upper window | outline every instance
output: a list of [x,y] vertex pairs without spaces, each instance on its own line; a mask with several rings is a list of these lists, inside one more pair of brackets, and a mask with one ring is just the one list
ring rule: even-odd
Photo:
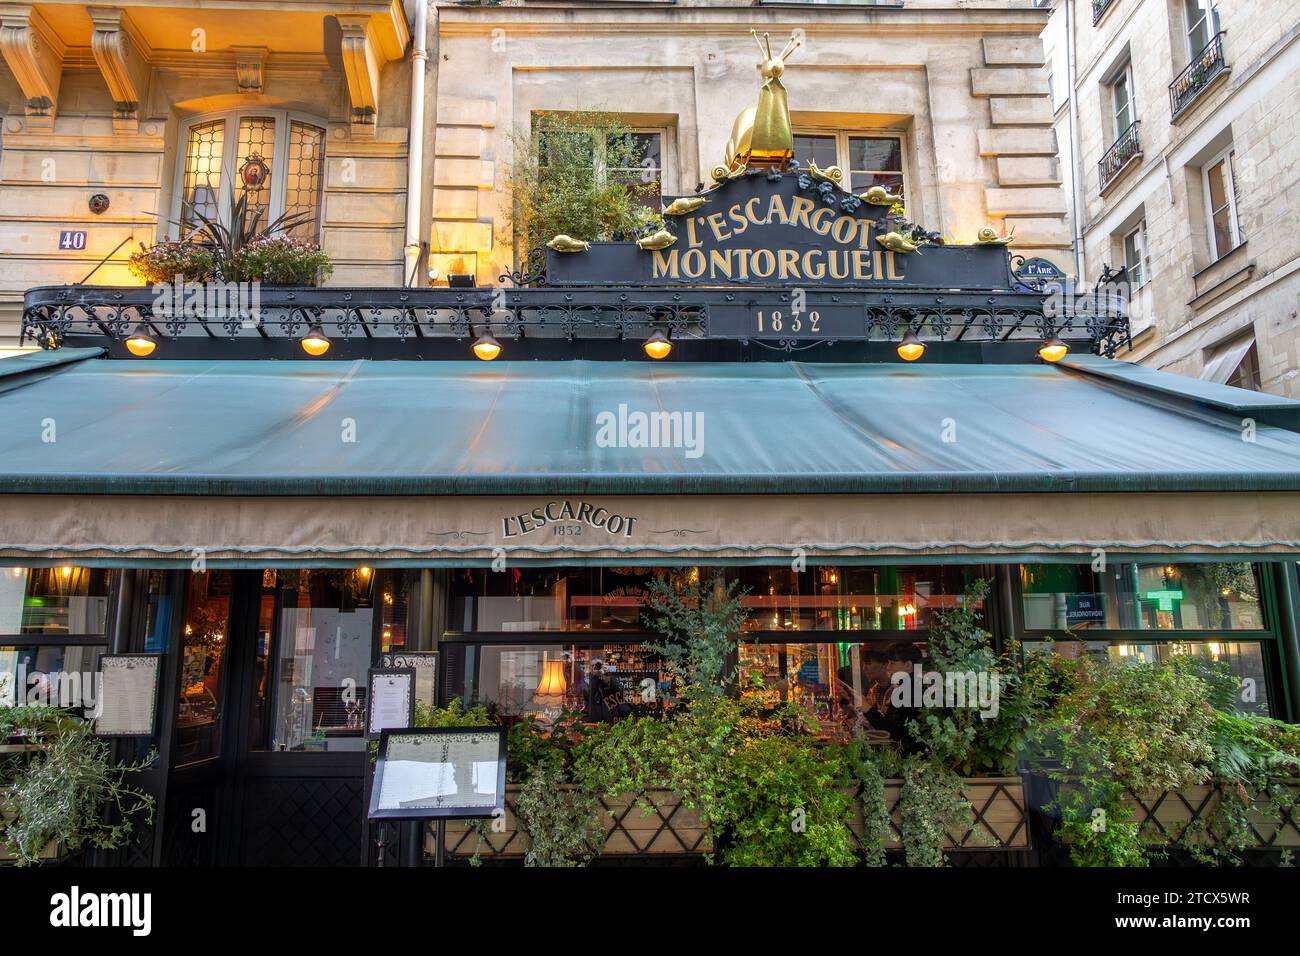
[[1183,0],[1185,18],[1188,38],[1189,58],[1193,59],[1204,50],[1220,31],[1220,20],[1218,8],[1218,0]]
[[281,111],[259,111],[192,118],[182,127],[181,140],[184,144],[178,179],[179,189],[177,218],[187,234],[200,224],[199,214],[228,223],[234,201],[246,196],[245,222],[260,229],[283,215],[304,215],[306,220],[289,231],[294,235],[312,240],[318,235],[323,177],[325,130],[319,123]]
[[1223,344],[1206,353],[1200,377],[1204,380],[1258,391],[1261,386],[1255,336],[1252,330],[1250,333]]
[[[542,130],[538,135],[538,164],[545,166],[553,160],[569,160],[575,155],[586,156],[594,169],[597,183],[622,182],[637,196],[638,201],[656,210],[661,207],[664,184],[664,150],[668,137],[663,129],[638,128],[607,136],[602,140],[585,132],[564,130]],[[568,138],[562,143],[560,137]]]
[[904,173],[902,139],[898,136],[858,135],[845,132],[808,133],[795,133],[794,140],[795,158],[806,166],[810,160],[822,168],[835,165],[846,171],[848,175],[847,189],[856,192],[878,185],[897,195],[904,194]]
[[1239,245],[1244,239],[1239,223],[1237,182],[1235,166],[1235,150],[1231,147],[1203,167],[1204,184],[1206,196],[1212,258],[1217,260]]
[[1126,64],[1111,83],[1111,97],[1114,120],[1114,133],[1116,140],[1130,127],[1136,118],[1131,64]]
[[1144,220],[1124,236],[1123,243],[1124,262],[1132,288],[1137,289],[1145,284],[1149,274],[1149,263]]

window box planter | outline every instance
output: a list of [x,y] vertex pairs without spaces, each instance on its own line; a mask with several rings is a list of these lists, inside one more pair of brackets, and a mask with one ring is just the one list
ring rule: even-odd
[[[1019,777],[975,777],[962,780],[961,795],[972,805],[969,819],[964,825],[949,830],[945,846],[946,850],[1019,850],[1029,846],[1029,819],[1023,780]],[[885,798],[890,816],[890,832],[884,844],[887,850],[902,849],[902,817],[900,806],[903,780],[891,778],[885,780]],[[863,832],[863,817],[861,801],[856,799],[849,827],[860,842]],[[859,787],[855,789],[855,798],[861,793]]]
[[[643,808],[631,794],[612,799],[602,799],[601,804],[607,812],[601,815],[607,836],[602,857],[704,856],[712,852],[712,837],[697,811],[685,805],[674,791],[656,789],[643,793],[643,802],[649,809]],[[477,853],[482,860],[522,860],[528,848],[527,839],[519,830],[514,813],[520,788],[517,784],[506,787],[504,826],[498,833],[491,830],[491,821],[484,821],[486,832],[482,837],[471,821],[448,820],[445,829],[445,851],[448,859],[469,859]],[[426,851],[432,856],[436,830],[431,826],[426,833]]]
[[[654,790],[644,793],[645,810],[632,795],[602,800],[607,840],[601,856],[611,858],[653,858],[659,856],[705,856],[713,853],[713,838],[695,810],[685,805],[679,795],[669,790]],[[1021,850],[1029,845],[1029,822],[1023,782],[1018,776],[964,779],[961,793],[973,805],[968,823],[949,831],[946,849]],[[514,809],[519,787],[511,784],[506,790],[504,828],[481,835],[469,821],[451,820],[445,826],[445,853],[449,860],[467,860],[477,853],[481,860],[519,861],[527,853],[527,839],[518,830]],[[885,849],[902,849],[901,779],[885,780],[885,799],[890,811],[891,826]],[[861,804],[856,800],[849,827],[860,844],[864,828]],[[429,827],[426,836],[426,853],[433,855],[436,829]],[[856,799],[861,787],[854,787],[852,793]]]
[[[46,745],[30,738],[13,737],[0,742],[0,763],[15,759],[14,755],[44,750]],[[38,859],[43,862],[59,859],[64,855],[61,843],[54,843],[44,848]],[[14,817],[12,807],[0,798],[0,833],[4,830]],[[4,842],[0,839],[0,865],[13,863],[19,858],[10,851]]]
[[[1143,835],[1151,842],[1177,847],[1217,845],[1219,839],[1213,828],[1214,813],[1223,799],[1238,799],[1228,787],[1220,783],[1208,783],[1187,789],[1140,796],[1132,793],[1126,795],[1125,802],[1133,811],[1132,821],[1141,825]],[[1300,804],[1277,814],[1267,807],[1250,809],[1247,818],[1249,849],[1300,848]],[[1300,802],[1300,780],[1277,781]]]

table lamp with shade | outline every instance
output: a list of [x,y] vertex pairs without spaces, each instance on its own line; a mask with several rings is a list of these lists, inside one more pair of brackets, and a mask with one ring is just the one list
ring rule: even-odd
[[552,719],[559,716],[568,686],[564,670],[564,662],[560,659],[544,659],[541,677],[534,693],[534,701],[543,708],[546,715]]

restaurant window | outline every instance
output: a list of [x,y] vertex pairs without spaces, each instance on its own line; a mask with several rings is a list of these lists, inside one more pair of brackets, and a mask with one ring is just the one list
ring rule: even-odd
[[856,193],[877,185],[886,188],[891,194],[905,195],[905,183],[902,137],[897,135],[858,134],[841,131],[833,132],[797,131],[794,136],[795,158],[806,168],[810,161],[823,168],[838,166],[849,176],[845,187]]
[[1202,167],[1208,217],[1211,258],[1216,261],[1238,246],[1244,239],[1240,225],[1235,151],[1231,146]]
[[908,721],[918,715],[915,708],[896,705],[894,673],[909,673],[929,659],[929,644],[924,632],[908,638],[828,643],[742,643],[739,648],[739,681],[742,699],[755,701],[767,710],[783,704],[795,704],[813,716],[819,738],[841,742],[862,738],[875,743],[904,740]]
[[[784,566],[725,569],[725,578],[739,585],[746,614],[745,631],[914,631],[928,628],[936,611],[960,605],[966,585],[980,570],[953,566],[814,566],[798,572]],[[466,569],[452,574],[449,633],[586,632],[625,632],[645,630],[643,616],[649,579],[656,577],[677,578],[686,585],[712,573],[708,568],[612,567],[583,569],[516,569],[499,573],[484,569]]]
[[1025,630],[1262,630],[1265,626],[1259,596],[1258,567],[1242,562],[1186,563],[1151,562],[1147,563],[1112,563],[1099,572],[1087,564],[1037,564],[1020,566],[1023,622]]
[[1221,668],[1236,678],[1240,691],[1233,702],[1236,709],[1261,716],[1270,716],[1266,657],[1263,645],[1257,641],[1234,640],[1206,640],[1161,642],[1101,641],[1096,640],[1056,642],[1050,645],[1044,642],[1028,641],[1023,644],[1024,653],[1029,654],[1052,652],[1076,656],[1080,653],[1145,663],[1165,663],[1182,658],[1190,658],[1209,667]]
[[65,706],[86,716],[93,712],[96,674],[100,657],[108,648],[108,608],[117,585],[118,571],[65,566],[45,568],[0,567],[0,706],[35,704]]
[[817,566],[798,573],[787,567],[770,568],[754,567],[730,569],[727,578],[738,581],[745,593],[741,599],[747,613],[744,627],[747,632],[774,631],[926,631],[934,621],[936,612],[962,605],[966,586],[977,574],[978,569],[937,565],[929,566]]
[[629,715],[659,712],[665,707],[666,676],[658,656],[636,643],[604,642],[443,644],[446,670],[445,698],[459,698],[470,705],[485,705],[508,722],[533,718],[550,723],[568,713],[588,722],[610,722]]
[[262,630],[271,660],[267,670],[269,688],[265,698],[272,715],[270,741],[254,739],[254,745],[278,751],[344,751],[364,749],[363,729],[368,674],[374,641],[376,592],[392,586],[390,577],[365,567],[351,570],[285,570],[265,572]]
[[209,571],[188,575],[180,638],[180,672],[175,731],[176,765],[183,766],[216,758],[220,755],[226,691],[225,683],[232,589],[232,577],[229,571]]
[[283,214],[307,217],[289,233],[313,241],[319,233],[324,163],[325,126],[321,122],[281,111],[261,111],[192,119],[182,126],[177,220],[181,222],[184,235],[201,226],[200,215],[229,224],[233,198],[247,197],[246,224],[262,228]]

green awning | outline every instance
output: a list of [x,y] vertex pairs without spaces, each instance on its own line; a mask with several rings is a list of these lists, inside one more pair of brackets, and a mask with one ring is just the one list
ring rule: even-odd
[[[527,362],[239,361],[97,360],[97,349],[78,355],[38,355],[0,360],[0,494],[332,495],[881,493],[1090,491],[1109,492],[1300,490],[1300,434],[1267,422],[1300,421],[1300,404],[1097,358],[1071,359],[1069,366],[899,364]],[[636,412],[703,415],[699,447],[634,447],[636,434],[615,428],[613,448],[596,440],[601,412],[628,423]],[[1257,410],[1253,435],[1242,420]]]

